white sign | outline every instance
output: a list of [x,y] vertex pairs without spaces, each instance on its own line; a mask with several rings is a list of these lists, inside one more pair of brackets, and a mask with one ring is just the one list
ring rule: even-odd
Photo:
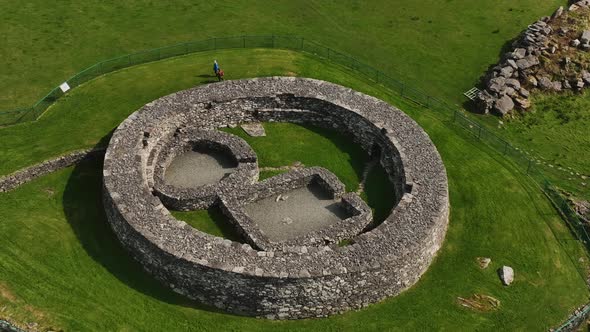
[[67,82],[62,83],[60,86],[59,86],[62,91],[63,92],[65,93],[66,92],[71,89],[70,88],[70,87]]

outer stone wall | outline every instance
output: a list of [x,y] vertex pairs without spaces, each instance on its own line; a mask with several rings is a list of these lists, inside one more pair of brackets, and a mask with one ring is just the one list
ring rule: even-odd
[[76,151],[43,162],[20,170],[18,171],[0,178],[0,192],[5,192],[10,191],[36,178],[67,167],[75,164],[86,158],[96,156],[103,153],[105,149],[101,148],[99,149],[91,149]]
[[[334,84],[310,79],[276,77],[218,83],[179,92],[149,103],[122,123],[113,135],[104,162],[104,201],[110,223],[122,243],[147,271],[179,293],[233,313],[274,318],[290,318],[320,317],[361,307],[399,293],[414,284],[426,270],[443,242],[448,222],[449,205],[446,173],[439,155],[425,132],[412,120],[400,111],[379,100]],[[179,127],[194,127],[206,130],[250,121],[282,121],[312,124],[336,129],[348,133],[369,153],[380,152],[380,161],[395,186],[397,205],[383,223],[355,236],[352,245],[340,247],[336,245],[295,245],[263,251],[253,249],[250,245],[234,242],[203,233],[174,218],[154,194],[154,168],[162,147],[172,140]],[[237,186],[232,189],[238,193],[244,189]]]

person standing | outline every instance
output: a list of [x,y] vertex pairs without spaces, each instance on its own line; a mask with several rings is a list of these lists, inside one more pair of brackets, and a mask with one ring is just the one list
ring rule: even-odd
[[218,75],[219,67],[218,62],[217,64],[217,60],[214,60],[214,62],[213,69],[215,74]]
[[224,79],[224,73],[222,69],[220,68],[219,67],[217,73],[218,81],[223,81]]

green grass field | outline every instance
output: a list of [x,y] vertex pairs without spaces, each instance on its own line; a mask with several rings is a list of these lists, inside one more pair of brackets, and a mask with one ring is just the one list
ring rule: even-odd
[[107,2],[96,0],[48,5],[45,1],[33,0],[26,3],[3,0],[0,15],[0,30],[2,34],[0,53],[0,66],[2,73],[0,84],[0,110],[28,106],[78,71],[104,59],[146,49],[217,36],[264,34],[299,35],[348,53],[385,71],[426,90],[433,95],[447,98],[455,102],[463,101],[461,93],[472,87],[486,68],[497,61],[502,46],[539,17],[548,15],[560,5],[565,5],[566,0],[518,0],[446,0],[389,0],[364,1],[356,0],[330,1],[317,0],[307,1],[277,0],[270,4],[265,0],[198,2],[175,0],[166,2],[130,0],[122,2]]
[[590,199],[590,95],[566,93],[564,94],[534,95],[532,111],[504,120],[505,125],[498,127],[498,119],[487,117],[484,121],[497,132],[506,137],[517,146],[529,153],[540,161],[539,166],[561,187],[581,197]]
[[[449,178],[451,206],[451,220],[445,243],[438,257],[419,283],[399,296],[359,311],[323,319],[277,322],[227,315],[188,301],[161,286],[139,268],[119,245],[107,223],[101,205],[100,162],[90,162],[43,177],[12,192],[0,194],[0,248],[0,315],[21,322],[39,322],[41,326],[74,331],[86,330],[151,331],[155,330],[200,331],[236,330],[245,331],[296,330],[331,331],[354,330],[469,330],[540,330],[555,326],[574,309],[587,301],[590,294],[585,284],[588,262],[587,254],[573,238],[554,210],[537,188],[502,157],[427,110],[392,97],[385,88],[373,85],[348,70],[296,53],[274,50],[236,50],[199,54],[142,65],[106,75],[77,88],[61,99],[37,122],[0,129],[0,175],[68,151],[106,143],[109,132],[129,114],[145,103],[168,93],[203,83],[213,56],[223,63],[230,78],[291,74],[329,80],[381,98],[401,108],[422,125],[435,143],[445,163]],[[478,312],[459,306],[456,297],[468,297],[474,294],[488,294],[502,301],[500,308],[492,312]],[[510,287],[502,287],[494,270],[505,264],[515,267],[517,281]],[[478,255],[492,257],[492,265],[486,270],[480,270],[475,260]],[[329,153],[337,154],[343,151],[334,141]]]

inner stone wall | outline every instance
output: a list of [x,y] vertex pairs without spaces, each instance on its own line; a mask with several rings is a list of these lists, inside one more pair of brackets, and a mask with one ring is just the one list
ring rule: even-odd
[[[361,307],[398,293],[414,284],[426,270],[443,242],[448,222],[448,191],[445,169],[434,146],[424,131],[412,120],[400,111],[379,100],[331,83],[309,79],[276,77],[218,83],[179,92],[149,103],[122,123],[113,135],[104,162],[104,201],[107,215],[115,233],[122,243],[147,271],[174,290],[189,297],[233,313],[271,318],[294,318],[320,317]],[[172,217],[159,199],[153,195],[154,173],[160,151],[179,128],[194,127],[206,130],[251,121],[281,121],[311,124],[335,129],[349,134],[369,153],[380,147],[381,163],[395,185],[397,205],[383,223],[353,238],[353,245],[295,245],[264,251],[254,249],[248,244],[234,242],[203,233]],[[237,186],[222,189],[220,194],[243,190]]]

